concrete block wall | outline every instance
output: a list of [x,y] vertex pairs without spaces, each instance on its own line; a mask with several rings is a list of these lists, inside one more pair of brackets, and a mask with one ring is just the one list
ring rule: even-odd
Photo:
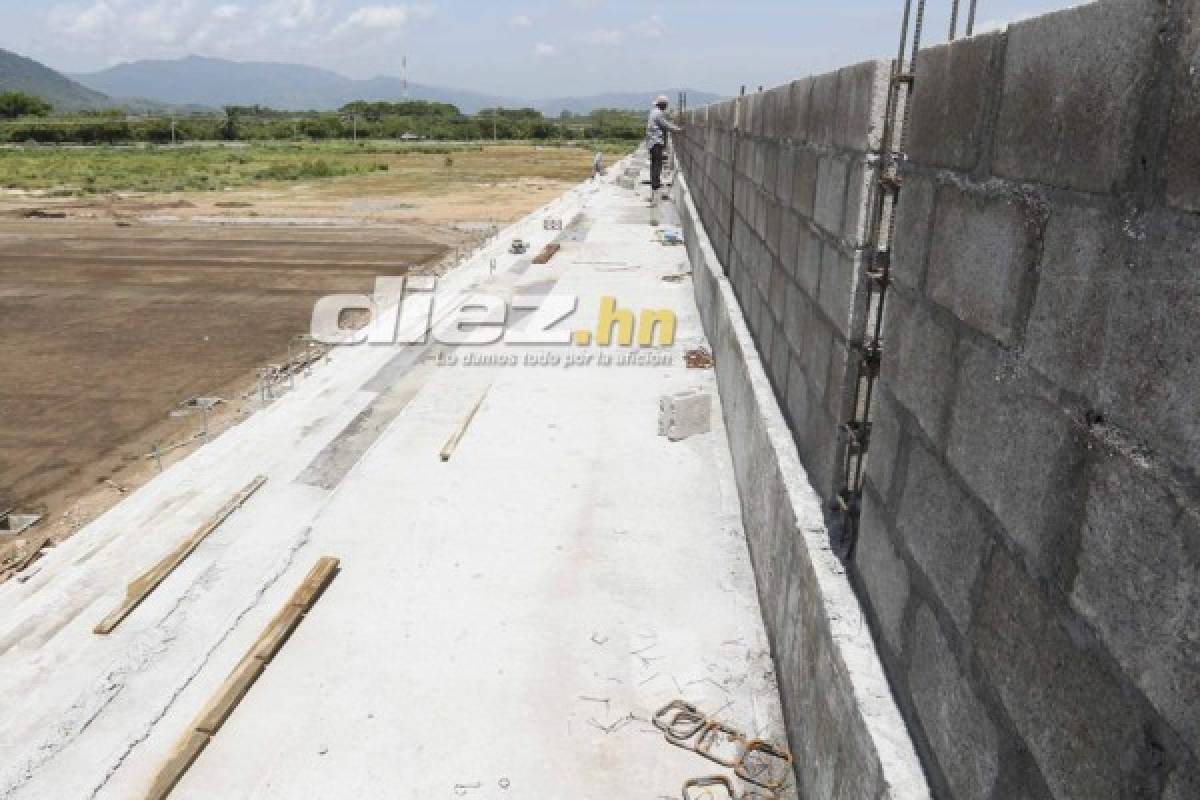
[[1200,3],[1116,0],[1024,21],[1001,32],[924,50],[918,58],[885,328],[883,372],[877,396],[860,535],[852,568],[895,690],[937,795],[968,800],[1165,798],[1200,797],[1200,369],[1195,346],[1200,307]]
[[768,377],[792,429],[802,459],[820,496],[831,499],[841,462],[836,430],[848,417],[851,389],[849,342],[860,337],[865,309],[860,281],[868,202],[869,156],[878,150],[891,63],[874,60],[688,113],[685,134],[677,139],[677,149],[701,218],[731,282],[763,360]]
[[[1200,372],[1195,343],[1200,323],[1200,0],[1111,0],[1017,23],[1003,31],[924,50],[918,58],[886,310],[883,373],[876,394],[859,540],[848,566],[894,696],[936,796],[969,800],[1180,800],[1200,797]],[[691,197],[754,342],[761,363],[816,491],[827,500],[838,464],[835,425],[845,417],[847,343],[858,336],[865,159],[877,142],[887,64],[865,64],[690,113],[679,150]],[[805,582],[794,553],[761,544],[755,563],[784,693],[802,691],[805,671],[789,662],[796,587],[777,595],[762,588]],[[769,497],[750,495],[746,525],[753,544],[755,518],[779,519]],[[805,696],[797,695],[788,715],[803,715]],[[737,394],[736,379],[726,379],[721,394]]]

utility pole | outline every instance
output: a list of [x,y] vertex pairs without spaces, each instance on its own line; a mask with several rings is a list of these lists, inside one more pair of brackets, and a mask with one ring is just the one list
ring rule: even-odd
[[498,141],[497,126],[497,122],[498,108],[493,108],[493,115],[492,113],[493,121],[493,139],[494,143]]
[[171,144],[174,146],[176,143],[176,120],[174,115],[172,115],[171,120]]
[[357,117],[356,113],[351,112],[352,126],[352,135],[353,141],[357,142]]

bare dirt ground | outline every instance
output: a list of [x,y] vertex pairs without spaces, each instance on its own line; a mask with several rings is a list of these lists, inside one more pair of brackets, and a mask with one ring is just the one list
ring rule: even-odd
[[[324,293],[369,291],[377,275],[442,269],[486,236],[492,225],[505,225],[559,195],[571,181],[534,176],[443,186],[395,171],[295,185],[278,185],[221,192],[57,198],[13,191],[0,196],[0,457],[0,511],[10,506],[47,515],[35,533],[54,542],[69,535],[152,475],[156,467],[147,452],[189,440],[200,429],[200,416],[169,417],[180,403],[195,395],[217,395],[226,401],[211,419],[210,429],[217,432],[256,408],[256,369],[283,360],[290,337],[307,330],[313,301]],[[578,153],[580,177],[586,173],[587,153]],[[163,462],[185,456],[191,447],[180,447]]]

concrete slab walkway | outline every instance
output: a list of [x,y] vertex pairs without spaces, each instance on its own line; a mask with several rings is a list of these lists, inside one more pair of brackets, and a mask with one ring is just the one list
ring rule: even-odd
[[[139,798],[183,732],[319,556],[340,557],[341,572],[171,795],[175,798],[677,798],[684,779],[721,772],[716,765],[667,744],[649,721],[654,710],[675,697],[686,698],[749,734],[782,741],[783,727],[711,370],[685,368],[683,351],[704,345],[683,249],[658,242],[644,199],[607,181],[583,185],[504,234],[495,251],[481,253],[442,282],[453,290],[488,289],[501,296],[577,295],[578,311],[564,325],[594,329],[604,295],[630,310],[671,309],[679,318],[675,342],[641,364],[598,364],[602,350],[617,360],[627,348],[493,345],[453,351],[458,363],[399,346],[343,348],[294,390],[147,485],[0,592],[0,798]],[[121,600],[125,582],[160,558],[255,475],[269,481],[108,637],[95,636],[91,627]],[[713,430],[676,443],[656,434],[659,397],[689,388],[714,394]],[[541,245],[558,237],[563,249],[544,267],[500,251],[514,234]],[[585,366],[469,366],[466,360],[553,355],[591,358]],[[438,452],[478,404],[478,410],[448,462]],[[548,214],[569,223],[563,234],[541,230]]]

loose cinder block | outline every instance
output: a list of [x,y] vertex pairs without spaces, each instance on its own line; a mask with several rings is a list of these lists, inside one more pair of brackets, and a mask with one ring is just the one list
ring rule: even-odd
[[1066,567],[1060,562],[1067,549],[1063,546],[1081,499],[1081,465],[1086,450],[1084,437],[1066,413],[1043,399],[1016,367],[1013,357],[994,345],[981,345],[967,339],[960,343],[958,379],[946,456],[973,492],[996,516],[1007,532],[1044,576],[1051,576]]
[[1000,91],[1005,40],[1004,32],[980,35],[948,44],[921,50],[917,57],[911,111],[907,136],[907,156],[914,163],[969,171],[978,165],[982,157],[990,111]]
[[665,396],[660,399],[658,433],[671,441],[680,441],[691,436],[709,432],[711,428],[712,397],[710,393],[694,389]]
[[1034,276],[1044,211],[1037,198],[1009,191],[942,185],[938,190],[927,277],[927,292],[930,297],[969,325],[1005,343],[1013,343],[1019,334],[1025,295]]
[[1094,655],[1077,644],[1042,591],[1003,548],[995,548],[980,593],[981,602],[971,634],[974,652],[1054,797],[1116,800],[1150,793],[1148,787],[1136,785],[1134,775],[1144,737],[1144,722],[1115,679]]
[[1200,668],[1195,659],[1200,647],[1200,518],[1195,509],[1172,495],[1146,466],[1122,454],[1106,454],[1093,463],[1071,604],[1093,627],[1125,671],[1198,757],[1200,748]]
[[970,496],[959,487],[952,474],[933,454],[914,441],[910,446],[905,480],[898,502],[897,529],[917,565],[923,571],[960,632],[965,634],[970,626],[972,611],[972,591],[981,569],[990,541]]
[[880,148],[890,77],[891,61],[868,61],[839,70],[834,143],[837,147],[864,152]]
[[1124,181],[1136,161],[1135,140],[1142,99],[1148,91],[1163,5],[1152,0],[1109,0],[1016,23],[1009,27],[1002,96],[995,134],[993,166],[997,175],[1019,180],[1038,181],[1052,186],[1106,193]]
[[937,447],[945,443],[946,421],[956,371],[957,338],[953,329],[937,319],[922,305],[900,291],[891,291],[888,296],[884,314],[884,339],[887,355],[882,362],[882,381],[905,408],[913,414],[924,433]]
[[886,642],[897,655],[904,653],[903,620],[911,589],[908,567],[893,545],[885,520],[887,511],[871,492],[864,496],[862,516],[859,525],[858,539],[854,551],[854,561],[870,605]]

